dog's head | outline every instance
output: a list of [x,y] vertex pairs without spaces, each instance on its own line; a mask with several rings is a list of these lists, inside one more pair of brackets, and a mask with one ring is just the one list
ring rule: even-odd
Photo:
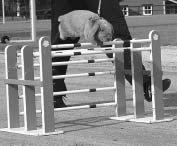
[[103,42],[110,41],[112,40],[114,31],[113,32],[113,27],[109,22],[102,18],[101,18],[98,23],[99,23],[99,28],[97,32],[99,34],[97,35],[99,40]]
[[104,42],[111,41],[113,36],[113,27],[109,22],[104,19],[99,17],[100,16],[94,16],[90,18],[86,24],[85,28],[84,33],[85,38],[93,43],[99,44],[103,44],[101,43]]

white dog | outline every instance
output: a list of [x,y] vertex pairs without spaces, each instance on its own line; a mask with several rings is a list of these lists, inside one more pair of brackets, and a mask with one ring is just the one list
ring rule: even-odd
[[113,36],[113,28],[111,24],[103,18],[100,17],[96,14],[90,11],[84,10],[75,10],[59,17],[58,20],[60,22],[59,27],[60,38],[63,40],[67,39],[69,36],[69,38],[73,38],[80,37],[80,38],[98,45],[100,45],[104,42],[111,41]]

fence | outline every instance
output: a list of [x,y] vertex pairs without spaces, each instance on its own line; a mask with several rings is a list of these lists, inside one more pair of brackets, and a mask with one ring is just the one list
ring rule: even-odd
[[[60,133],[64,133],[55,128],[54,112],[57,111],[71,110],[112,106],[115,106],[115,116],[110,119],[150,123],[167,121],[172,120],[164,117],[162,86],[161,56],[160,43],[160,39],[159,34],[154,31],[151,31],[148,39],[136,40],[130,40],[131,46],[127,48],[119,47],[124,43],[120,41],[105,42],[104,45],[112,45],[112,47],[107,47],[99,48],[90,43],[73,44],[51,45],[49,39],[44,37],[39,40],[39,52],[35,52],[28,46],[23,46],[20,53],[18,53],[14,46],[7,46],[5,50],[6,68],[6,78],[4,81],[6,85],[8,125],[8,128],[2,129],[0,130],[3,131],[23,134],[32,135],[47,135]],[[65,91],[57,92],[53,92],[53,79],[70,78],[84,76],[91,76],[100,75],[102,74],[114,74],[115,79],[113,87],[96,88],[88,89]],[[71,107],[53,109],[53,95],[72,94],[90,92],[107,91],[109,90],[114,91],[115,95],[115,101],[110,103],[105,103],[86,105],[82,105]],[[100,72],[79,74],[75,74],[56,76],[52,76],[52,66],[73,64],[78,63],[87,63],[104,62],[107,61],[113,61],[113,63],[115,70],[110,72]],[[51,57],[72,56],[91,54],[104,54],[107,53],[114,53],[114,59],[106,59],[84,60],[61,62],[51,62]],[[144,100],[143,85],[143,74],[150,74],[151,74],[151,79],[152,85],[151,84],[152,96],[152,110],[153,112],[151,117],[147,117],[145,114]],[[132,76],[133,104],[134,110],[132,115],[128,115],[126,111],[125,81],[124,76],[125,74],[131,74]],[[141,52],[144,51],[151,51],[150,57],[152,64],[151,72],[147,71],[142,71],[142,59]],[[124,49],[130,49],[131,53],[131,58],[132,70],[124,70]],[[36,110],[35,101],[36,96],[41,96],[41,110]],[[59,51],[54,49],[62,48],[66,48],[70,47],[83,47],[87,49],[67,50]],[[40,77],[34,77],[34,67],[40,66]],[[41,114],[42,120],[42,127],[37,127],[37,114]],[[23,99],[24,112],[20,112],[19,107],[19,98]],[[22,68],[22,78],[18,80],[18,68]],[[24,116],[24,126],[20,126],[20,116]],[[17,66],[17,56],[21,57],[22,64]],[[23,91],[22,95],[19,95],[18,87],[22,85]],[[39,57],[39,63],[33,63],[33,57]],[[35,87],[40,87],[40,93],[35,93]],[[149,44],[149,47],[141,47],[142,43]],[[52,47],[54,51],[50,51]],[[88,49],[93,47],[95,49]]]

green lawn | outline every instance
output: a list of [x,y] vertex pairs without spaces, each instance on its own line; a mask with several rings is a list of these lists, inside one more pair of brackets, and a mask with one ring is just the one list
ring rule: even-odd
[[[152,16],[134,16],[126,17],[126,20],[133,38],[147,38],[148,36],[149,31],[153,30],[157,30],[160,33],[162,41],[162,45],[177,45],[177,28],[176,30],[177,22],[177,15],[156,15]],[[14,39],[21,39],[25,37],[29,38],[30,36],[30,26],[29,22],[22,22],[16,21],[18,22],[8,22],[4,25],[0,23],[0,36],[4,35],[8,35]],[[41,36],[50,36],[50,32],[51,28],[50,20],[38,20],[36,24],[36,27],[38,39]]]

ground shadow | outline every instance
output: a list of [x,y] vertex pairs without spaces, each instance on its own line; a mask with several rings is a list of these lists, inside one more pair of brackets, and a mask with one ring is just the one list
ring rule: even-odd
[[[91,117],[87,118],[83,117],[84,118],[79,118],[72,120],[68,120],[55,123],[56,130],[57,129],[61,129],[65,131],[66,132],[71,132],[84,130],[96,128],[103,127],[111,126],[123,123],[126,121],[115,121],[108,118],[110,117],[106,116],[98,116],[96,117]],[[177,92],[174,93],[168,93],[164,94],[164,99],[163,97],[164,103],[164,107],[165,117],[174,117],[175,120],[177,116]],[[127,101],[131,100],[133,99],[130,99]],[[111,102],[113,101],[108,101]],[[113,114],[112,116],[114,116]]]
[[55,123],[55,128],[58,129],[64,129],[65,133],[68,132],[72,132],[77,131],[90,129],[95,128],[103,127],[108,126],[115,125],[119,123],[121,123],[124,121],[115,121],[108,118],[110,117],[104,116],[100,116],[96,117],[82,118],[79,119],[66,121]]

